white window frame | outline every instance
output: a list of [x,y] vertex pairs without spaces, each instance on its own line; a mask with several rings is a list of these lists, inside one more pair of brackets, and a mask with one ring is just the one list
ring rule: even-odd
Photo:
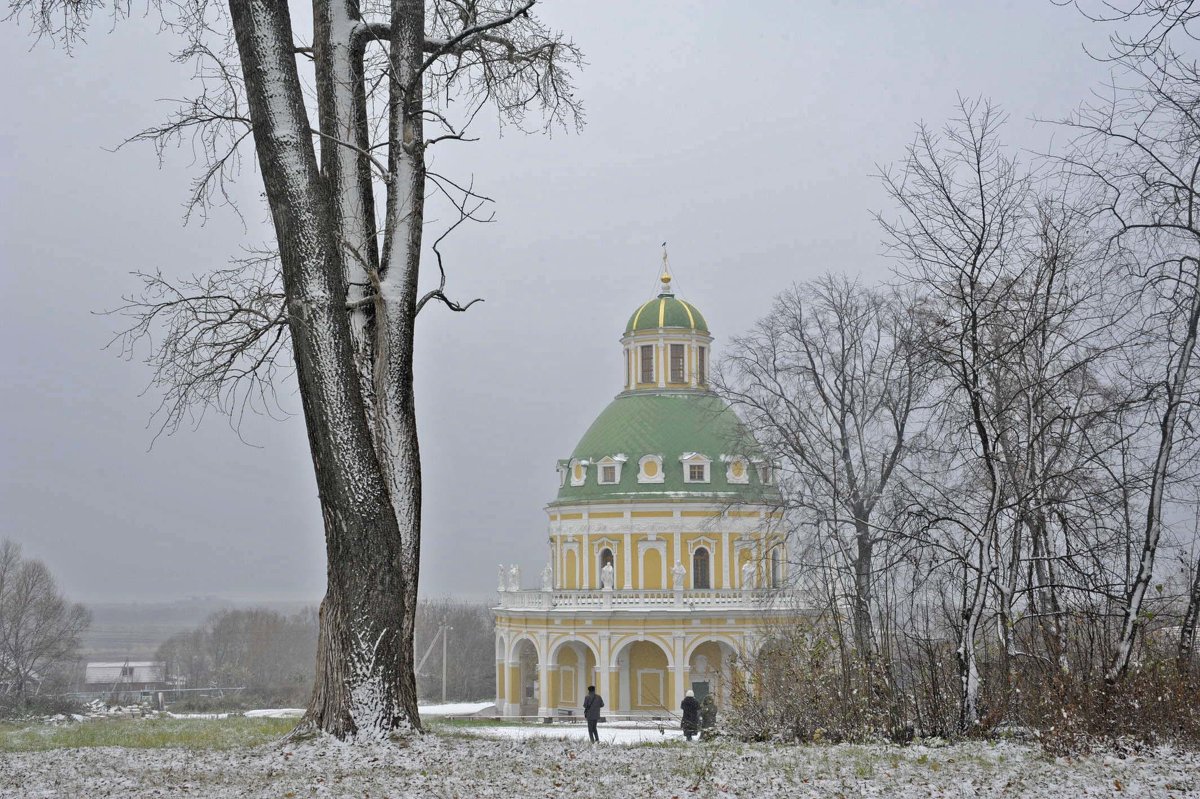
[[[711,482],[711,459],[702,454],[692,452],[681,455],[680,460],[683,465],[683,479],[684,483],[693,484],[707,484]],[[703,466],[704,475],[702,480],[698,480],[692,479],[690,466],[699,465]]]
[[[627,459],[623,453],[611,456],[606,456],[595,463],[597,467],[596,472],[597,485],[615,485],[620,483],[622,472],[622,467]],[[609,467],[614,468],[615,478],[610,481],[604,478],[605,469]]]

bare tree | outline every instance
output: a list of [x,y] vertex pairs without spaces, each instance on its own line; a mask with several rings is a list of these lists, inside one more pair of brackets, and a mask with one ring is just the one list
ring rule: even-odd
[[[270,343],[286,321],[322,508],[328,552],[328,590],[322,605],[315,689],[299,731],[320,730],[341,737],[380,738],[418,726],[412,649],[420,547],[421,473],[413,394],[413,352],[417,314],[432,301],[461,312],[470,306],[449,299],[439,239],[431,245],[441,274],[434,289],[419,289],[427,194],[442,196],[456,211],[454,226],[478,216],[486,199],[470,186],[427,170],[427,151],[439,142],[468,140],[471,121],[490,103],[504,120],[518,124],[532,110],[551,123],[578,124],[581,109],[572,93],[570,70],[582,60],[574,45],[530,15],[535,0],[409,0],[361,4],[355,0],[314,0],[312,36],[300,38],[285,2],[230,0],[227,10],[198,0],[156,1],[166,25],[188,37],[183,57],[197,62],[201,93],[164,125],[139,136],[160,145],[191,135],[209,160],[191,195],[197,208],[225,196],[223,187],[235,172],[240,142],[252,138],[274,226],[282,293],[263,280],[214,311],[212,291],[177,291],[189,298],[167,325],[183,331],[158,360],[201,364],[203,376],[167,398],[171,409],[228,396],[229,380],[258,374],[271,357]],[[9,0],[13,17],[32,20],[34,32],[73,43],[102,4],[90,0]],[[253,314],[261,298],[279,294],[278,305]],[[163,304],[151,299],[130,310],[145,315]],[[168,385],[178,385],[169,364],[159,374]]]
[[[928,363],[916,345],[913,300],[896,291],[866,287],[845,278],[828,275],[795,287],[777,297],[771,311],[750,334],[735,339],[715,380],[719,391],[743,414],[772,458],[784,467],[784,482],[796,484],[788,499],[793,511],[828,539],[829,554],[844,563],[855,645],[860,656],[870,661],[875,650],[872,622],[874,585],[877,575],[876,548],[889,536],[889,524],[879,524],[875,513],[890,495],[891,483],[921,433],[922,413],[928,387]],[[842,508],[844,525],[829,510]]]
[[0,681],[19,702],[26,697],[27,692],[48,666],[72,659],[78,647],[79,637],[90,625],[91,615],[82,604],[68,602],[59,591],[50,570],[40,561],[23,559],[18,544],[6,539],[0,542]]
[[976,648],[1000,547],[1006,490],[995,403],[989,393],[988,373],[1004,356],[1004,346],[993,333],[1005,322],[1002,295],[1011,289],[1010,275],[1024,231],[1029,178],[1004,151],[999,136],[1005,120],[1000,111],[986,101],[959,99],[959,115],[940,135],[922,125],[899,168],[883,171],[883,184],[895,202],[899,215],[893,222],[879,217],[892,252],[900,261],[907,277],[929,292],[926,345],[942,367],[943,413],[948,420],[945,473],[961,475],[956,498],[942,505],[952,511],[930,513],[930,529],[947,529],[952,537],[965,536],[962,547],[950,547],[960,555],[963,576],[957,658],[961,684],[960,727],[966,731],[979,722],[981,685]]
[[[1194,413],[1200,357],[1196,344],[1200,333],[1200,112],[1200,69],[1192,53],[1175,50],[1166,38],[1118,57],[1121,68],[1106,99],[1086,106],[1064,123],[1079,134],[1064,161],[1068,168],[1094,182],[1103,195],[1102,211],[1116,230],[1112,241],[1127,262],[1127,275],[1141,308],[1146,336],[1133,372],[1147,400],[1146,411],[1155,431],[1147,466],[1148,484],[1141,521],[1140,557],[1125,593],[1123,619],[1105,678],[1111,683],[1121,679],[1128,667],[1143,619],[1143,607],[1159,553],[1164,525],[1164,503],[1184,453],[1196,443],[1187,418]],[[1186,11],[1182,4],[1170,4],[1177,15]],[[1176,25],[1186,32],[1188,22]]]

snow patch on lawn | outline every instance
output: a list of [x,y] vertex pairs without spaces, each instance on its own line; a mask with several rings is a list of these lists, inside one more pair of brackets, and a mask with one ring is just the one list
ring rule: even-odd
[[418,710],[421,717],[432,716],[463,715],[473,715],[489,708],[494,707],[494,703],[489,701],[482,702],[452,703],[426,705],[419,705]]

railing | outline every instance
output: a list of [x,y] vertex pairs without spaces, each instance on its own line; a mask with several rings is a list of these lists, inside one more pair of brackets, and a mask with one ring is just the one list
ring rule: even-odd
[[503,590],[499,595],[501,608],[543,610],[559,609],[602,610],[614,609],[631,610],[639,609],[656,610],[675,608],[686,610],[702,608],[757,609],[785,606],[793,600],[792,592],[779,590],[729,589],[697,590],[532,590]]

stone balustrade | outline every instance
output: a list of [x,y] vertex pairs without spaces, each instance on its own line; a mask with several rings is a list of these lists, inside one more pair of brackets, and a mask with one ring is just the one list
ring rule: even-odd
[[621,590],[545,590],[519,589],[499,592],[500,607],[506,609],[537,610],[664,610],[674,608],[684,610],[707,609],[727,609],[760,610],[775,607],[782,608],[794,603],[794,592],[781,590],[725,589],[697,590]]

